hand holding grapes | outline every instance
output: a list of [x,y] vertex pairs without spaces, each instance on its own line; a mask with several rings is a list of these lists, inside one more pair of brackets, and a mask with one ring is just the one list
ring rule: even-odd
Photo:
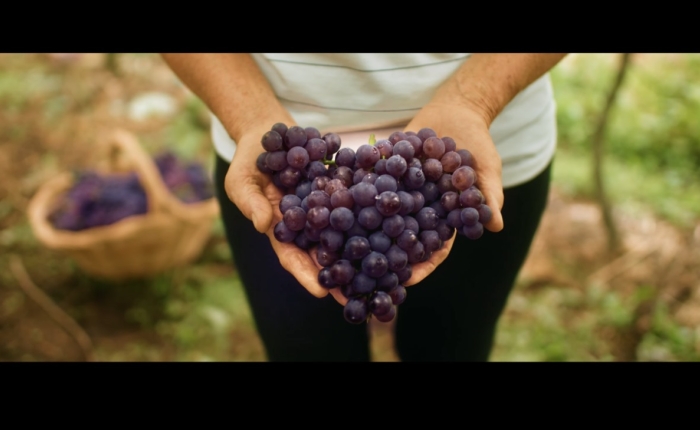
[[[260,154],[260,137],[269,130],[269,123],[261,128],[251,128],[249,132],[242,136],[226,177],[226,191],[229,198],[254,225],[256,230],[267,235],[275,252],[279,258],[281,265],[297,279],[310,293],[319,298],[325,297],[330,292],[326,289],[321,287],[317,281],[319,268],[310,255],[308,251],[302,250],[293,243],[284,243],[275,239],[274,228],[283,218],[279,208],[280,202],[284,195],[282,191],[273,184],[270,176],[260,172],[256,166],[256,160]],[[289,125],[294,123],[288,120]]]

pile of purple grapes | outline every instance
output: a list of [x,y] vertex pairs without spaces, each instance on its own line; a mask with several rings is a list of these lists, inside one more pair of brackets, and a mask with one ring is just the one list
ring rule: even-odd
[[[101,175],[92,171],[76,172],[76,179],[73,186],[69,189],[56,210],[52,213],[50,220],[56,228],[65,230],[78,231],[100,226],[110,225],[130,216],[146,214],[148,210],[147,197],[136,173],[133,172],[125,175]],[[154,161],[167,188],[183,203],[192,203],[213,198],[213,184],[205,169],[198,163],[185,163],[172,153],[166,152],[155,157]]]
[[360,324],[373,315],[378,321],[389,322],[396,316],[396,309],[406,298],[406,289],[403,285],[412,275],[412,265],[426,260],[457,232],[473,240],[480,238],[492,214],[480,190],[475,186],[476,176],[472,154],[464,149],[457,150],[455,141],[449,137],[438,137],[432,129],[424,128],[417,132],[394,132],[387,140],[371,141],[356,150],[341,147],[341,139],[335,132],[322,135],[316,128],[284,125],[278,122],[261,139],[265,151],[257,158],[257,169],[271,175],[273,182],[284,194],[279,207],[284,219],[274,227],[275,238],[284,244],[293,242],[301,249],[314,251],[321,268],[318,276],[319,284],[329,289],[338,287],[348,301],[344,309],[344,317],[349,323]]

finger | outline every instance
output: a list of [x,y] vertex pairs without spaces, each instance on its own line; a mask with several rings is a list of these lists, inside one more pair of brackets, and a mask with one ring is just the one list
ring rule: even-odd
[[452,238],[444,242],[443,247],[437,251],[435,251],[427,261],[412,265],[412,275],[403,285],[407,287],[414,285],[420,282],[430,274],[441,264],[446,260],[454,244],[456,237],[455,233]]
[[226,175],[226,189],[228,197],[241,211],[245,217],[251,220],[258,232],[263,233],[270,229],[273,219],[273,209],[267,197],[263,194],[260,174],[256,174],[240,172],[238,175],[233,166]]
[[497,192],[489,190],[487,192],[483,193],[485,198],[485,202],[492,212],[492,218],[488,223],[484,223],[484,228],[494,233],[499,232],[504,228],[504,224],[501,211],[503,204],[503,194],[502,190]]
[[334,298],[340,305],[345,306],[349,300],[341,293],[340,288],[334,288],[328,291],[330,292],[330,293]]
[[322,287],[318,281],[318,268],[307,252],[300,249],[293,243],[280,243],[274,236],[273,230],[268,230],[267,234],[283,268],[293,275],[299,283],[313,295],[318,298],[322,298],[328,295],[328,290]]

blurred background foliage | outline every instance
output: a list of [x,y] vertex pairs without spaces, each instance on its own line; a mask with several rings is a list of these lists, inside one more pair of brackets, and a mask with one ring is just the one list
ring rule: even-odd
[[[616,256],[606,253],[606,236],[593,190],[591,136],[617,71],[619,54],[578,54],[569,56],[551,72],[558,108],[559,148],[555,161],[551,200],[529,257],[501,320],[492,357],[494,361],[696,361],[700,356],[700,125],[700,54],[634,54],[625,79],[609,117],[605,135],[604,178],[616,222],[626,247]],[[168,147],[180,156],[214,166],[206,107],[183,87],[156,54],[81,55],[2,54],[0,63],[0,268],[0,361],[79,361],[86,357],[75,338],[52,319],[26,292],[14,262],[19,260],[34,284],[78,324],[90,338],[93,357],[101,361],[265,361],[265,357],[219,221],[212,224],[212,235],[201,256],[192,264],[147,280],[131,282],[107,282],[85,275],[71,259],[40,246],[26,220],[26,204],[42,183],[62,171],[89,167],[98,160],[94,142],[100,129],[118,126],[133,131],[151,154]],[[396,362],[390,324],[371,324],[373,360]]]

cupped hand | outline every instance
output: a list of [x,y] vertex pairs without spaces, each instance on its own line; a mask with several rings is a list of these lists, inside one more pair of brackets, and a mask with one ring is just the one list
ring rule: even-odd
[[[315,297],[322,298],[328,295],[329,291],[320,285],[318,281],[318,273],[321,267],[316,261],[311,252],[300,249],[295,243],[283,243],[277,240],[274,235],[274,228],[283,218],[279,205],[284,193],[275,186],[270,176],[259,171],[256,164],[257,157],[264,150],[261,145],[261,137],[271,128],[272,124],[256,129],[243,136],[237,144],[237,148],[225,179],[225,189],[230,200],[236,205],[246,218],[252,221],[257,231],[267,235],[282,267],[294,276],[299,283]],[[334,297],[338,300],[343,295],[338,291],[332,291]],[[286,122],[291,127],[291,122]]]
[[[450,137],[454,139],[458,149],[466,149],[473,155],[475,162],[474,168],[477,178],[476,185],[482,193],[485,199],[485,203],[491,210],[493,214],[492,219],[483,226],[488,230],[494,232],[500,232],[504,227],[501,211],[504,200],[502,184],[502,162],[491,137],[488,124],[483,115],[473,110],[460,105],[447,104],[432,102],[424,107],[405,128],[405,131],[417,132],[423,128],[429,128],[435,131],[438,137]],[[447,258],[456,238],[456,233],[450,240],[446,241],[441,249],[433,253],[430,259],[424,262],[413,265],[412,277],[406,282],[405,286],[415,285],[424,279],[431,273]]]

